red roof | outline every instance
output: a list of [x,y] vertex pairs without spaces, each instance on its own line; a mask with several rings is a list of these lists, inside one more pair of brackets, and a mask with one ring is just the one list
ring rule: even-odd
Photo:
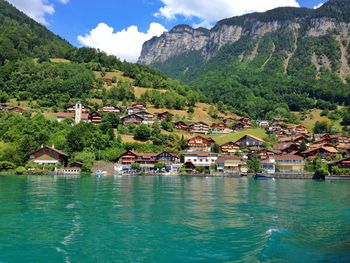
[[[75,118],[75,113],[73,112],[57,112],[59,113],[55,113],[56,118]],[[81,119],[86,120],[90,119],[89,118],[89,114],[87,113],[82,113],[81,115]]]
[[321,147],[309,149],[309,150],[303,152],[303,154],[307,154],[315,151],[323,149],[324,150],[330,153],[336,153],[334,154],[338,153],[337,149],[335,147],[331,146],[321,146]]
[[42,150],[43,149],[49,149],[59,154],[60,155],[64,156],[69,157],[69,155],[53,147],[43,146],[41,146],[43,147],[39,149],[30,154],[31,155]]
[[248,134],[246,135],[244,135],[235,142],[237,142],[241,140],[246,137],[249,137],[255,140],[262,142],[263,142],[265,141],[261,139],[252,135]]

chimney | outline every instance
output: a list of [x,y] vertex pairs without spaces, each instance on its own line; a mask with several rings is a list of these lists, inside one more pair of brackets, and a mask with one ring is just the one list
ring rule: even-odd
[[55,149],[54,143],[52,146],[53,149]]

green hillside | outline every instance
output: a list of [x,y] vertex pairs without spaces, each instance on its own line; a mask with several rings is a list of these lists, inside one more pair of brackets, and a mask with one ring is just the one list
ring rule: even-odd
[[49,31],[43,26],[33,20],[21,12],[4,0],[0,0],[0,23],[1,27],[0,34],[0,66],[7,60],[11,61],[25,58],[26,57],[35,57],[48,56],[61,57],[65,56],[72,47],[67,41]]
[[[61,108],[71,101],[93,99],[106,101],[111,100],[118,101],[135,99],[133,86],[171,91],[172,98],[180,102],[180,106],[174,102],[172,107],[184,107],[189,102],[194,103],[200,100],[200,93],[192,92],[189,87],[178,82],[170,79],[164,74],[149,67],[121,61],[115,57],[91,48],[76,48],[66,41],[53,33],[21,12],[4,0],[0,0],[0,104],[10,101],[21,101],[36,107],[57,107]],[[110,79],[111,84],[107,86],[103,78]]]

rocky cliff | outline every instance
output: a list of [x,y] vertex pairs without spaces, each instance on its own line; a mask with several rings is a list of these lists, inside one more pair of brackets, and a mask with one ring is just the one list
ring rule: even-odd
[[262,13],[255,13],[239,17],[235,17],[218,22],[216,26],[210,30],[201,28],[195,29],[187,25],[180,25],[175,27],[170,31],[159,37],[156,37],[144,43],[141,55],[139,59],[139,63],[148,65],[158,63],[163,63],[173,57],[192,51],[199,51],[205,60],[213,58],[221,48],[229,44],[233,44],[243,38],[261,39],[266,33],[276,32],[282,29],[290,29],[297,38],[304,37],[318,37],[330,34],[335,34],[339,35],[341,40],[345,39],[349,39],[350,18],[345,11],[349,9],[349,1],[345,0],[331,0],[319,9],[314,10],[299,8],[279,8]]

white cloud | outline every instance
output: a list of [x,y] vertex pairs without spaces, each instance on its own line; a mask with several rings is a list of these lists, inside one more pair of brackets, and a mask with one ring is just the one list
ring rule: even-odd
[[316,5],[312,8],[314,9],[317,9],[324,5],[324,3],[321,3]]
[[175,19],[178,15],[189,18],[195,17],[200,19],[202,21],[197,25],[212,25],[219,20],[252,12],[263,12],[278,7],[283,7],[288,6],[299,7],[297,0],[190,0],[192,1],[184,0],[161,0],[164,4],[155,15],[167,18],[168,19]]
[[163,32],[168,31],[161,24],[155,23],[151,23],[147,32],[148,33],[139,32],[138,27],[136,26],[131,26],[118,32],[114,32],[113,28],[104,23],[99,23],[97,27],[84,36],[78,36],[78,40],[82,45],[90,47],[97,48],[109,54],[115,55],[121,59],[126,60],[132,62],[136,62],[141,52],[143,43],[148,40],[155,36],[160,36]]
[[[52,15],[55,11],[54,5],[48,0],[6,0],[13,5],[18,9],[26,14],[33,19],[40,23],[44,25],[48,25],[48,21],[47,21],[45,16],[48,15]],[[56,0],[59,2],[63,4],[67,4],[70,0]]]

